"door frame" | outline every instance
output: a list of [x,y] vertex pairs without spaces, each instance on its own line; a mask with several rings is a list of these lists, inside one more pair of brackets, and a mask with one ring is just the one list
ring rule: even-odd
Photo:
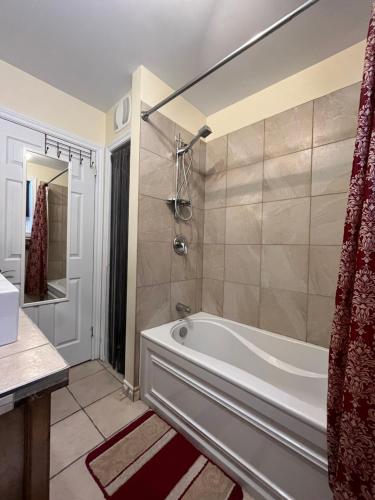
[[103,321],[101,316],[103,312],[102,301],[102,289],[104,273],[102,270],[104,241],[103,236],[104,214],[103,210],[104,204],[104,176],[105,172],[104,165],[104,156],[105,146],[93,143],[79,136],[62,129],[48,125],[43,122],[34,119],[28,116],[0,106],[0,118],[45,134],[54,136],[66,142],[74,142],[95,152],[96,160],[96,177],[94,199],[94,228],[93,249],[94,253],[93,264],[92,325],[93,329],[92,334],[91,359],[101,358],[101,343],[104,333],[102,330]]
[[102,257],[101,264],[103,271],[102,275],[101,294],[101,322],[100,355],[100,359],[106,360],[107,356],[108,326],[108,313],[109,291],[110,247],[111,208],[111,156],[112,152],[131,140],[131,131],[127,130],[123,135],[104,148],[104,162],[103,185],[103,229],[102,234],[103,240]]

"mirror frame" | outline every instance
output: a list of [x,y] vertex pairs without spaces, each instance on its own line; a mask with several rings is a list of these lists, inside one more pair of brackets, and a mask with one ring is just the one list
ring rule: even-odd
[[25,221],[26,205],[26,192],[27,170],[27,153],[30,153],[61,161],[65,161],[42,153],[40,150],[24,147],[23,150],[22,193],[22,232],[21,236],[22,240],[20,286],[20,307],[25,308],[65,302],[69,302],[69,292],[70,288],[69,284],[70,280],[70,234],[71,212],[71,199],[72,177],[72,165],[70,160],[65,162],[68,166],[68,202],[67,225],[66,271],[66,281],[67,285],[66,290],[66,296],[59,298],[42,301],[37,301],[24,304],[25,271],[26,257],[25,241],[26,237],[26,225]]

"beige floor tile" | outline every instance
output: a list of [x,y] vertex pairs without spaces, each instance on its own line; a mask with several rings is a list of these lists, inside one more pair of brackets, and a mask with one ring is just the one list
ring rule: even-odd
[[89,361],[75,366],[70,369],[69,374],[69,383],[71,384],[81,379],[103,370],[103,366],[96,360],[92,361]]
[[61,389],[52,393],[51,398],[51,425],[65,418],[74,413],[80,409],[80,407],[68,390],[65,387]]
[[50,500],[100,500],[105,498],[100,489],[89,472],[85,464],[85,456],[75,462],[51,480],[50,485]]
[[116,378],[120,381],[119,382],[123,383],[124,377],[124,375],[118,372],[114,369],[113,369],[111,365],[106,361],[99,360],[100,364],[111,374]]
[[80,380],[70,385],[69,389],[77,401],[84,407],[104,397],[117,389],[121,388],[122,384],[111,375],[104,369],[103,370],[90,376]]
[[103,437],[94,426],[85,413],[82,410],[57,423],[51,427],[51,440],[50,463],[50,475],[53,476],[103,441]]
[[145,412],[148,408],[142,401],[132,402],[125,396],[122,389],[106,397],[87,407],[85,410],[90,417],[106,438],[107,438],[114,433]]

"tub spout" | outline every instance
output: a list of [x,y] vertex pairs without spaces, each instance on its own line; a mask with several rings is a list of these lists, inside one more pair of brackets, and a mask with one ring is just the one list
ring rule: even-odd
[[189,314],[191,313],[191,309],[190,307],[186,305],[181,303],[177,303],[176,306],[176,311],[182,313]]

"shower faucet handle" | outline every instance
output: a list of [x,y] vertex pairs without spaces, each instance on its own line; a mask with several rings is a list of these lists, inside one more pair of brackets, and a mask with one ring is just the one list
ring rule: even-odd
[[177,235],[174,239],[173,244],[173,248],[175,252],[179,255],[187,255],[188,251],[188,243],[186,239],[183,235]]

